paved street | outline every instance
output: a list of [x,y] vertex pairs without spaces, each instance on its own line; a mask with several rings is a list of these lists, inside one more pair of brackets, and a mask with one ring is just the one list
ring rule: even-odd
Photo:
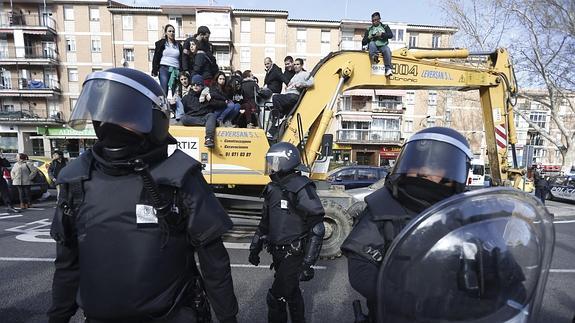
[[[55,245],[48,236],[49,226],[55,203],[53,200],[35,204],[33,209],[20,214],[5,214],[0,207],[0,291],[0,322],[46,322],[44,314],[50,304],[50,289]],[[548,202],[548,207],[556,216],[557,239],[552,269],[546,291],[543,308],[547,322],[562,323],[571,323],[575,308],[575,236],[575,205],[556,202]],[[319,261],[316,278],[312,281],[302,284],[307,307],[306,311],[309,322],[352,322],[351,302],[359,296],[348,285],[346,259]],[[255,267],[248,264],[246,244],[227,244],[232,262],[235,288],[240,304],[239,322],[265,322],[265,294],[271,283],[272,275],[265,265],[271,261],[266,255],[262,260],[263,266]],[[72,322],[82,322],[79,314]]]

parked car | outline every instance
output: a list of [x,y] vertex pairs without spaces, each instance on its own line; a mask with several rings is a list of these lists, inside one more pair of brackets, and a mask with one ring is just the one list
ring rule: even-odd
[[570,176],[559,176],[553,177],[549,179],[549,190],[547,194],[546,198],[550,200],[557,200],[564,201],[575,202],[575,174]]
[[[42,161],[33,158],[29,160],[38,168],[40,172],[36,175],[30,188],[31,196],[32,199],[36,199],[42,197],[43,194],[47,192],[49,186],[48,182],[47,169],[43,170],[44,167],[40,167],[37,165],[43,165]],[[9,189],[11,198],[13,204],[19,203],[19,197],[17,188],[14,186],[12,186],[12,180],[10,172],[11,168],[5,167],[2,175],[8,184]],[[12,167],[16,161],[11,161]]]
[[327,181],[334,185],[344,185],[346,190],[349,189],[359,188],[368,186],[385,177],[388,172],[384,169],[380,167],[370,166],[347,166],[339,168],[333,170],[328,174]]

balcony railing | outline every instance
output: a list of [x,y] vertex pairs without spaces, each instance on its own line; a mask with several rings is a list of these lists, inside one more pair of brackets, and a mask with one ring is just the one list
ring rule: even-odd
[[37,14],[26,14],[19,12],[0,12],[0,27],[45,27],[56,31],[56,24],[55,20],[51,17],[45,14],[41,15]]
[[43,48],[40,46],[5,46],[0,48],[0,60],[38,59],[43,59],[57,61],[58,59],[58,54],[54,49],[50,48]]
[[342,129],[337,131],[337,137],[336,141],[339,143],[369,143],[373,144],[390,143],[400,143],[401,134],[399,130],[384,130],[350,129]]
[[372,111],[376,112],[397,113],[403,113],[403,106],[402,101],[392,100],[383,100],[381,101],[372,101]]
[[55,111],[49,112],[47,108],[39,109],[31,109],[27,107],[16,107],[8,109],[4,108],[0,108],[0,122],[7,119],[11,120],[16,119],[40,119],[49,120],[53,122],[65,122],[62,118],[62,113],[58,111],[54,112]]
[[5,90],[50,90],[59,91],[59,84],[57,81],[50,79],[45,79],[42,81],[32,79],[22,78],[12,78],[0,77],[0,91]]

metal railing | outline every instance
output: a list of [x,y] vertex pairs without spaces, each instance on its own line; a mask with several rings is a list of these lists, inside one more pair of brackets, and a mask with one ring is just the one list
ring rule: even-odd
[[19,26],[40,27],[46,27],[56,31],[56,23],[54,19],[47,14],[27,14],[20,12],[15,11],[13,12],[0,12],[0,27],[15,27]]
[[54,49],[50,48],[43,48],[39,45],[35,46],[16,46],[10,45],[6,46],[0,47],[0,60],[13,59],[45,59],[58,60],[58,53]]
[[380,130],[358,129],[341,129],[337,131],[337,142],[356,143],[375,143],[373,144],[382,143],[396,143],[400,142],[401,134],[400,130]]
[[59,83],[55,80],[50,79],[38,80],[26,78],[12,78],[0,77],[0,90],[54,90],[59,91],[60,89]]
[[402,101],[394,100],[383,100],[379,101],[376,100],[372,101],[372,109],[375,113],[375,111],[380,111],[396,113],[401,113],[403,110],[403,106]]

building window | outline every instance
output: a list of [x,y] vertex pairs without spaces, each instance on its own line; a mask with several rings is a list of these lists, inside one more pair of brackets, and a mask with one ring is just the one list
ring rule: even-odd
[[531,122],[535,124],[541,128],[546,129],[547,123],[547,116],[545,112],[538,112],[534,111],[530,113],[529,118]]
[[78,82],[79,78],[78,76],[78,72],[77,68],[68,68],[68,81],[71,82]]
[[124,48],[123,51],[123,57],[126,62],[132,62],[135,60],[134,49],[132,48]]
[[536,133],[533,133],[529,134],[529,143],[530,145],[539,146],[543,146],[544,144],[543,139],[540,134]]
[[307,52],[306,51],[306,44],[307,30],[304,28],[297,28],[296,35],[296,52],[301,53]]
[[175,36],[176,38],[180,38],[184,37],[183,28],[182,16],[170,16],[169,19],[169,23],[173,25],[175,29]]
[[413,121],[411,120],[405,120],[404,123],[404,131],[407,132],[413,132]]
[[251,51],[249,47],[242,47],[240,50],[240,68],[243,72],[243,70],[247,70],[251,68]]
[[399,130],[399,119],[383,118],[374,118],[372,124],[372,129],[385,130]]
[[73,6],[64,6],[64,20],[67,21],[73,21],[75,20],[74,15],[74,11]]
[[417,47],[418,41],[418,34],[411,34],[409,37],[409,47],[412,48]]
[[158,17],[156,16],[148,16],[147,19],[147,27],[149,31],[157,31],[158,29]]
[[413,91],[407,91],[406,94],[406,104],[414,104],[415,102],[415,92]]
[[78,99],[76,98],[70,98],[70,108],[73,109],[75,108],[76,104]]
[[451,122],[452,114],[451,115],[451,110],[445,110],[444,120],[448,123]]
[[348,50],[361,49],[361,43],[359,48],[355,48],[354,35],[354,30],[342,30],[341,49],[342,50]]
[[66,36],[66,47],[68,52],[76,52],[76,43],[75,36]]
[[269,48],[265,48],[265,57],[269,57],[273,60],[271,61],[276,61],[276,51],[274,47],[267,47]]
[[155,51],[154,49],[148,49],[148,61],[151,62],[153,61],[153,58]]
[[275,43],[275,38],[276,28],[275,19],[271,18],[266,18],[265,23],[265,43],[267,44],[271,44]]
[[94,53],[101,53],[101,41],[100,37],[92,37],[91,42],[91,51]]
[[341,106],[343,111],[350,111],[352,108],[352,96],[342,96]]
[[103,68],[99,67],[93,67],[92,70],[92,72],[98,72],[103,70]]
[[330,44],[331,32],[328,30],[322,30],[321,33],[321,48],[320,50],[322,55],[324,55],[328,54],[331,50]]
[[427,127],[434,127],[435,125],[435,119],[429,118],[427,120]]
[[437,105],[437,92],[433,91],[429,91],[428,101],[428,105],[432,105],[433,106]]
[[398,42],[403,42],[404,38],[404,30],[402,29],[392,29],[393,35],[394,37],[390,40]]
[[250,36],[251,34],[251,23],[250,18],[241,18],[240,21],[240,42],[243,43],[249,43],[251,40]]
[[128,16],[124,15],[126,16],[122,16],[122,22],[123,30],[132,30],[133,28],[133,16]]
[[90,7],[89,10],[89,15],[90,21],[100,21],[100,13],[99,8],[95,7]]
[[432,37],[432,48],[439,48],[441,45],[441,35],[439,34],[434,34]]

